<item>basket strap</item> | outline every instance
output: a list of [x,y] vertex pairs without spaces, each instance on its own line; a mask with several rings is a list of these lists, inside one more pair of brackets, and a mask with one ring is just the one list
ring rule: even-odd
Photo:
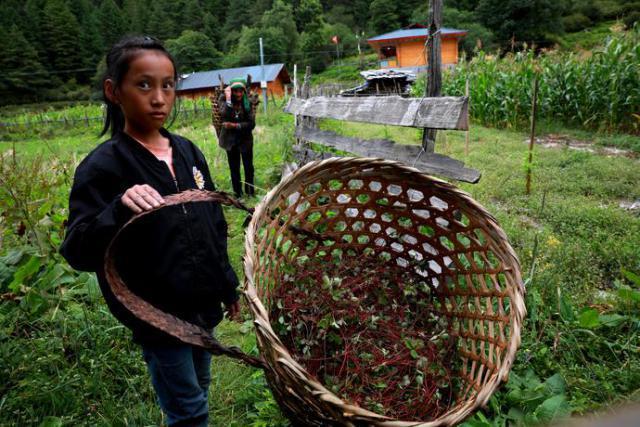
[[183,192],[165,197],[165,204],[147,211],[134,215],[116,234],[109,244],[105,256],[105,272],[107,281],[113,293],[120,303],[138,318],[185,343],[200,347],[215,355],[225,355],[239,360],[248,365],[265,369],[266,365],[262,358],[250,356],[243,352],[238,346],[223,346],[210,332],[199,326],[178,318],[155,307],[132,292],[126,285],[116,269],[115,262],[115,243],[123,231],[132,223],[142,217],[165,207],[190,202],[209,202],[213,201],[233,206],[253,214],[253,209],[246,206],[226,193],[201,190],[188,190]]

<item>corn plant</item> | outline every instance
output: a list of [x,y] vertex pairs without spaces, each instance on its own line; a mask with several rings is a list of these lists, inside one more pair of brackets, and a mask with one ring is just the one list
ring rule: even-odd
[[[613,36],[600,48],[587,57],[574,53],[549,52],[536,57],[532,51],[521,52],[501,58],[482,53],[470,61],[461,63],[454,72],[443,75],[443,94],[451,96],[463,96],[466,78],[470,79],[471,116],[480,123],[494,127],[523,128],[528,124],[532,95],[531,90],[534,73],[540,73],[539,117],[593,130],[625,132],[640,134],[640,26],[629,31]],[[420,80],[413,93],[422,94],[424,81]]]

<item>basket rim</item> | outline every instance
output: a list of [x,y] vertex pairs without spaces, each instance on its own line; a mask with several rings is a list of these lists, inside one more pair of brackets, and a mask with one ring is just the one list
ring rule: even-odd
[[[257,336],[260,332],[271,341],[273,350],[278,354],[277,362],[284,364],[305,375],[305,383],[319,399],[329,402],[339,408],[344,416],[353,420],[365,420],[378,426],[391,427],[402,427],[415,426],[432,427],[457,424],[469,416],[480,407],[485,405],[501,383],[507,380],[521,341],[521,330],[526,311],[524,301],[525,287],[521,276],[519,260],[506,235],[493,215],[466,192],[445,181],[426,174],[417,169],[396,161],[383,159],[363,157],[334,157],[326,159],[310,162],[295,171],[270,190],[256,207],[252,218],[245,235],[245,252],[243,265],[245,276],[243,291],[255,321]],[[454,407],[432,421],[423,422],[394,420],[348,403],[338,397],[309,375],[304,367],[293,358],[272,328],[267,310],[260,299],[255,284],[254,265],[258,264],[254,251],[258,224],[264,215],[267,208],[274,200],[288,196],[287,190],[297,186],[297,182],[304,176],[307,181],[309,174],[321,173],[329,165],[356,166],[364,169],[385,167],[394,168],[448,191],[453,192],[472,208],[482,214],[496,235],[491,237],[502,242],[512,265],[516,266],[511,273],[515,276],[516,286],[510,286],[510,333],[504,361],[497,372],[492,375],[475,395],[470,398],[461,406]],[[262,345],[259,338],[258,343]]]

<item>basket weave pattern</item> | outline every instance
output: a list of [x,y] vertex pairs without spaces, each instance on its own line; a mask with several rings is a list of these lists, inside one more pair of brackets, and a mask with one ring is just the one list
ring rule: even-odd
[[[390,161],[361,158],[335,158],[307,164],[274,188],[256,209],[246,236],[245,258],[246,294],[255,320],[258,345],[266,366],[267,379],[278,403],[292,421],[301,425],[441,426],[457,424],[486,402],[501,382],[506,379],[520,341],[520,329],[525,312],[519,262],[504,233],[490,214],[466,194],[449,184]],[[284,283],[283,267],[304,268],[304,258],[359,257],[364,255],[376,256],[390,268],[403,270],[426,282],[432,290],[433,315],[439,317],[452,344],[451,360],[440,361],[454,368],[456,378],[451,384],[454,398],[443,414],[425,414],[422,422],[391,419],[345,402],[309,375],[284,346],[271,327],[269,316],[269,290]]]

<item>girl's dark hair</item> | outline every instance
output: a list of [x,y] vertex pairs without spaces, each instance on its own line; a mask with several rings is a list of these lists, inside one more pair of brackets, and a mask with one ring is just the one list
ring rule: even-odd
[[[102,79],[103,89],[103,97],[106,107],[106,113],[104,121],[104,125],[100,136],[104,135],[110,130],[111,136],[123,130],[125,122],[124,116],[119,106],[109,100],[104,90],[104,82],[108,79],[112,80],[114,88],[119,87],[124,77],[128,71],[131,61],[139,54],[141,50],[154,50],[162,53],[172,62],[174,69],[174,79],[177,84],[178,78],[178,73],[175,60],[158,39],[148,36],[126,36],[112,46],[106,57],[106,71]],[[175,119],[175,108],[174,113],[171,122]]]

